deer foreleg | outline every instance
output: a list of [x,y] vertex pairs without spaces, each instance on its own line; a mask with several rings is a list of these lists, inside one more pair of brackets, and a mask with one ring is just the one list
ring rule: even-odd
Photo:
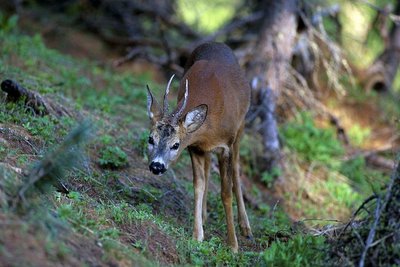
[[203,154],[199,154],[192,151],[190,151],[191,160],[192,162],[193,174],[194,196],[194,219],[193,238],[198,241],[202,241],[204,238],[203,223],[202,216],[203,204],[203,200],[205,189],[205,182],[204,167],[205,159]]

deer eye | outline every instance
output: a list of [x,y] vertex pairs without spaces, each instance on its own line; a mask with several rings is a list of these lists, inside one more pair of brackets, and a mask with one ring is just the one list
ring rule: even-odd
[[175,143],[171,148],[173,150],[177,150],[179,147],[179,143]]
[[154,145],[154,139],[150,136],[148,140],[148,142],[150,145]]

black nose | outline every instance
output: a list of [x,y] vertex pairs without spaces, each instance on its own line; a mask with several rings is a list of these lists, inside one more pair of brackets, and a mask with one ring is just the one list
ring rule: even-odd
[[151,162],[150,166],[149,167],[150,171],[154,174],[158,175],[164,173],[166,170],[165,165],[158,162]]

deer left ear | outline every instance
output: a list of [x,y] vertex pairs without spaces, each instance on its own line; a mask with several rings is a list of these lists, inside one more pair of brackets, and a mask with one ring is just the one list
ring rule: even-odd
[[160,107],[158,103],[151,92],[149,87],[147,84],[147,110],[149,118],[154,122],[161,119],[162,115],[162,113]]
[[208,109],[207,105],[203,104],[196,107],[187,113],[184,120],[183,125],[186,129],[188,133],[190,133],[196,131],[202,125],[206,118]]

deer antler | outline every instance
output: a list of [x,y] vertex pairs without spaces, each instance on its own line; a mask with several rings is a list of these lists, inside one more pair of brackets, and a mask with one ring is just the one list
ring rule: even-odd
[[168,97],[170,86],[175,75],[176,74],[173,74],[170,79],[167,85],[164,96],[163,107],[163,112],[164,116],[167,116],[169,112]]
[[188,93],[188,81],[186,78],[185,83],[185,92],[183,101],[179,108],[172,116],[172,124],[174,124],[176,125],[185,108],[187,103]]

